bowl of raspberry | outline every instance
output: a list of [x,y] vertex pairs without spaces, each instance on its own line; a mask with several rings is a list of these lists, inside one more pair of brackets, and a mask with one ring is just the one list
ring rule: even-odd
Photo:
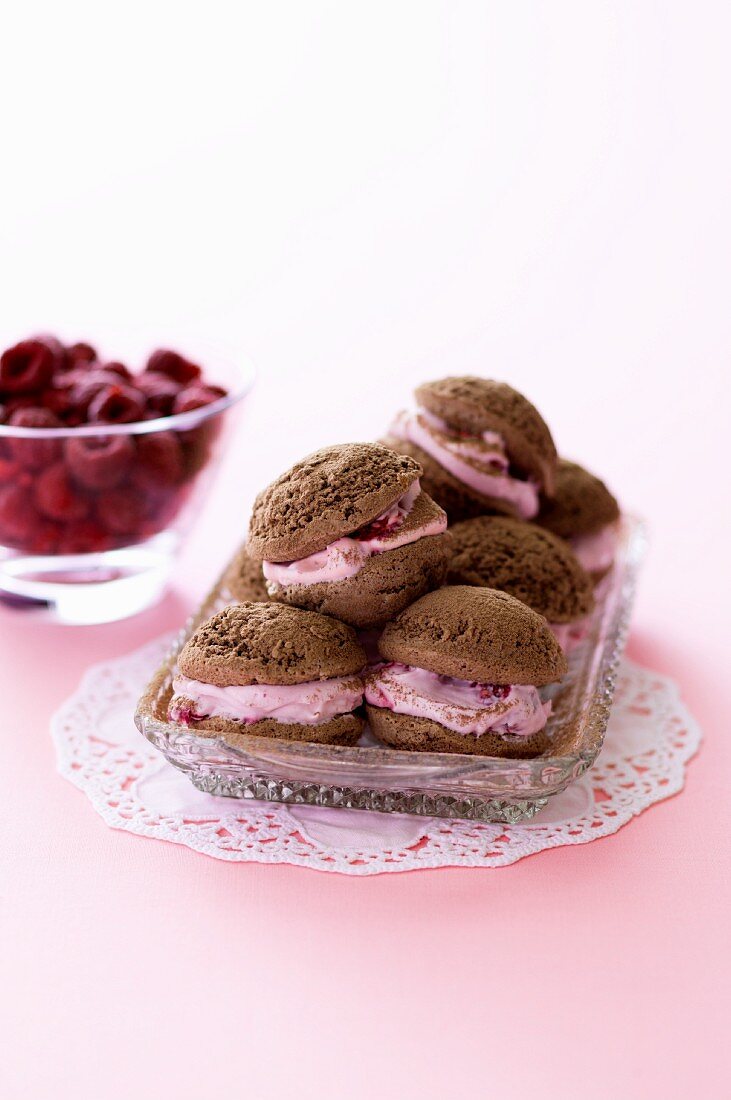
[[57,621],[81,624],[113,621],[136,613],[151,605],[164,591],[177,552],[221,456],[226,434],[254,378],[248,367],[217,372],[214,382],[197,362],[172,349],[155,349],[137,371],[120,361],[104,359],[90,343],[65,344],[45,333],[19,342],[0,353],[0,604],[44,614]]

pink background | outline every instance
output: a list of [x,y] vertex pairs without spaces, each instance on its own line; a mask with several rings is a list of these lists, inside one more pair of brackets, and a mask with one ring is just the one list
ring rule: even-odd
[[[283,5],[269,11],[212,5],[188,20],[180,6],[130,5],[114,27],[76,0],[50,15],[39,40],[29,13],[16,13],[0,76],[4,103],[23,88],[23,101],[0,122],[8,165],[0,181],[0,291],[7,342],[40,326],[103,341],[115,353],[137,344],[213,336],[257,361],[261,376],[227,466],[176,573],[176,587],[158,607],[125,624],[67,631],[0,614],[3,750],[0,777],[2,1096],[9,1098],[201,1097],[232,1088],[253,1097],[336,1095],[647,1098],[715,1094],[728,1063],[731,754],[725,695],[729,676],[729,357],[731,348],[727,8],[713,3]],[[602,842],[544,853],[499,871],[443,870],[358,880],[290,868],[223,864],[173,846],[109,831],[78,792],[56,775],[48,721],[91,662],[125,652],[181,622],[241,535],[254,491],[296,457],[322,443],[377,436],[417,380],[466,369],[505,378],[529,394],[550,421],[562,451],[594,466],[651,525],[652,541],[629,646],[632,657],[676,678],[707,739],[683,792]],[[33,81],[12,38],[34,42]]]

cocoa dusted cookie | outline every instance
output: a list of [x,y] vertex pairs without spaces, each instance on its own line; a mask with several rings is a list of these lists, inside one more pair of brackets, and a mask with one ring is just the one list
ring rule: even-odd
[[619,538],[620,506],[604,482],[578,464],[564,459],[559,460],[555,496],[551,499],[544,499],[536,522],[548,530],[568,541],[582,565],[596,582],[610,570],[615,557]]
[[452,553],[447,579],[449,584],[478,585],[507,592],[544,616],[565,652],[569,652],[586,636],[587,618],[594,605],[592,581],[564,540],[537,525],[502,516],[484,516],[461,522],[452,527]]
[[446,572],[449,544],[446,513],[420,488],[421,465],[411,458],[370,442],[325,447],[296,464],[257,496],[251,517],[248,544],[251,555],[260,561],[271,599],[331,615],[361,629],[383,624],[424,593],[442,583]]
[[451,522],[487,513],[506,514],[529,520],[539,512],[539,494],[552,495],[555,486],[557,453],[550,431],[536,408],[521,394],[507,384],[473,376],[457,376],[425,384],[415,390],[416,411],[399,413],[391,426],[385,444],[416,460],[423,466],[422,483],[425,489],[447,512]]
[[552,704],[542,698],[539,689],[560,680],[567,671],[566,658],[543,617],[507,593],[480,587],[460,585],[444,587],[419,599],[385,627],[378,646],[385,664],[366,672],[365,691],[367,718],[376,737],[398,749],[508,757],[532,757],[551,747],[545,728]]
[[365,655],[353,629],[338,621],[316,613],[272,603],[247,602],[225,608],[199,627],[181,650],[168,712],[170,720],[188,726],[204,736],[220,736],[233,745],[245,743],[246,735],[265,736],[288,740],[347,745],[355,744],[361,735],[363,720],[355,711],[362,704]]
[[234,558],[224,576],[222,583],[223,592],[228,600],[240,603],[252,601],[268,602],[270,598],[262,571],[261,562],[252,557],[246,542]]

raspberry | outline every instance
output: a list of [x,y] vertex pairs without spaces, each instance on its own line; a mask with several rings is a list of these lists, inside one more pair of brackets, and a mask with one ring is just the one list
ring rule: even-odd
[[75,369],[67,372],[55,381],[55,387],[65,393],[72,409],[85,418],[92,399],[107,386],[119,386],[120,382],[119,377],[112,372],[108,373],[95,364],[87,370]]
[[27,492],[18,484],[8,484],[0,487],[0,542],[24,548],[32,532],[36,518],[32,509],[29,505]]
[[82,368],[96,363],[98,358],[96,351],[91,345],[82,342],[67,346],[65,350],[65,354],[67,369],[73,369]]
[[71,385],[60,384],[43,390],[40,396],[40,403],[44,408],[49,410],[62,420],[65,425],[76,426],[84,421],[84,413],[79,410],[75,401]]
[[48,385],[53,374],[55,363],[54,353],[42,340],[27,340],[19,343],[5,351],[0,358],[0,391],[7,393],[27,394],[36,392]]
[[139,492],[132,488],[120,487],[101,494],[97,502],[97,514],[99,519],[109,532],[113,534],[133,534],[138,531],[144,519],[145,501]]
[[134,458],[135,452],[133,442],[126,436],[78,436],[68,440],[65,445],[65,460],[74,480],[86,488],[95,489],[109,488],[118,484],[125,476]]
[[51,519],[71,521],[85,518],[89,510],[88,502],[75,491],[63,462],[59,461],[42,472],[35,482],[33,494],[37,508],[45,516]]
[[185,464],[185,475],[188,479],[192,478],[204,468],[210,458],[211,450],[211,445],[218,431],[210,431],[215,426],[210,422],[195,429],[182,433],[178,433],[182,445]]
[[180,384],[167,376],[158,372],[146,371],[135,378],[135,386],[145,397],[147,410],[152,412],[157,416],[167,416],[172,413],[174,402],[181,388]]
[[368,540],[374,538],[382,538],[398,530],[403,524],[404,520],[403,516],[397,515],[384,515],[377,518],[357,530],[352,537],[361,540]]
[[150,355],[145,368],[145,372],[156,372],[162,374],[181,384],[186,384],[193,381],[201,376],[201,368],[175,352],[167,349],[158,349]]
[[38,407],[38,399],[36,395],[26,394],[28,395],[20,395],[6,399],[4,403],[5,413],[7,418],[15,411],[22,408],[33,408]]
[[133,475],[134,483],[142,488],[155,489],[173,486],[182,480],[184,469],[183,452],[174,432],[161,432],[140,436],[137,440],[137,461]]
[[3,484],[15,481],[20,469],[16,461],[4,453],[0,453],[0,484]]
[[151,515],[140,525],[139,534],[141,538],[149,538],[166,529],[176,517],[188,499],[189,493],[189,486],[166,492],[155,500],[154,505],[151,509]]
[[173,408],[174,414],[188,412],[208,405],[219,400],[227,395],[227,391],[220,387],[201,383],[188,387],[180,392],[175,400]]
[[131,387],[120,384],[106,386],[97,393],[90,402],[88,408],[88,420],[92,423],[129,423],[142,420],[144,415],[144,405],[142,395]]
[[[56,376],[51,387],[43,391],[41,398],[42,404],[57,414],[69,426],[76,426],[86,421],[89,407],[94,398],[107,387],[121,387],[120,375],[96,364],[89,364],[88,369],[74,368]],[[122,385],[123,389],[129,388]]]
[[497,699],[506,699],[510,693],[511,689],[510,685],[481,685],[481,689],[480,694],[482,698],[486,700]]
[[[58,458],[61,448],[61,440],[52,438],[16,438],[9,441],[14,459],[20,468],[31,469],[40,469],[53,463]],[[60,421],[50,410],[39,407],[17,408],[9,417],[8,423],[13,426],[28,428],[53,428],[61,426]]]
[[132,373],[123,363],[116,361],[110,361],[112,362],[105,363],[102,369],[106,372],[117,375],[125,381],[129,381],[133,378]]
[[71,523],[63,529],[59,540],[58,553],[71,554],[101,552],[111,548],[114,544],[112,539],[98,521],[86,519]]
[[47,555],[54,554],[57,550],[63,529],[60,524],[39,517],[29,535],[25,548],[34,554]]
[[41,333],[33,336],[32,340],[40,343],[46,346],[52,354],[54,359],[53,367],[54,371],[64,369],[66,364],[66,350],[63,345],[57,338],[50,334]]

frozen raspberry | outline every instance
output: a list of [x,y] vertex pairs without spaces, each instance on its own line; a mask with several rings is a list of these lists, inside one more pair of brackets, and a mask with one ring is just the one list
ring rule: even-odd
[[126,436],[79,436],[71,437],[65,444],[65,460],[75,481],[88,489],[100,489],[114,487],[126,476],[135,456],[135,450],[132,441]]
[[3,484],[15,481],[20,469],[16,461],[4,452],[0,454],[0,484]]
[[28,537],[25,548],[34,554],[45,555],[54,554],[58,549],[63,527],[58,523],[39,517],[32,529]]
[[146,502],[142,495],[137,490],[127,487],[120,487],[101,494],[97,502],[97,516],[109,533],[127,535],[136,534],[145,519]]
[[27,490],[17,484],[13,483],[0,486],[0,543],[24,548],[31,534],[37,519],[33,509],[29,503]]
[[220,387],[201,383],[190,386],[180,392],[176,398],[173,408],[174,414],[184,413],[206,406],[226,396],[226,391]]
[[43,390],[39,397],[40,404],[54,414],[65,424],[69,426],[77,426],[85,421],[85,414],[83,410],[79,409],[74,399],[73,392],[71,386],[55,385]]
[[35,393],[48,385],[53,374],[55,363],[54,353],[42,340],[28,340],[19,343],[5,351],[0,358],[0,391],[4,393],[25,394]]
[[[19,467],[33,470],[42,468],[55,462],[61,451],[61,440],[53,438],[15,438],[10,441],[12,454]],[[61,426],[61,422],[50,410],[39,407],[17,408],[10,416],[8,420],[9,425],[25,428],[56,428]]]
[[139,538],[149,538],[168,528],[175,519],[188,499],[190,486],[183,486],[168,490],[156,496],[149,510],[149,515],[141,524],[139,530]]
[[123,363],[116,361],[111,361],[103,365],[103,371],[116,375],[126,381],[130,381],[132,378],[132,372]]
[[165,488],[176,485],[182,480],[184,472],[184,462],[182,449],[176,435],[171,432],[157,432],[139,436],[137,440],[137,460],[133,474],[134,483],[142,488],[154,489]]
[[173,351],[165,349],[158,349],[150,355],[145,368],[145,372],[156,372],[167,376],[181,384],[186,384],[200,377],[201,373],[201,368]]
[[34,394],[28,394],[26,395],[20,395],[9,398],[7,398],[4,404],[6,419],[15,411],[21,409],[38,407],[38,396]]
[[191,479],[205,467],[211,455],[211,447],[217,433],[210,421],[196,429],[178,433],[183,451],[185,466],[185,479]]
[[54,358],[54,371],[59,370],[63,370],[66,364],[66,350],[61,342],[54,336],[50,334],[42,333],[34,335],[31,339],[45,345],[51,352]]
[[172,413],[175,400],[182,386],[169,377],[158,372],[146,371],[135,378],[135,386],[145,397],[147,410],[158,416],[167,416]]
[[68,369],[82,368],[96,363],[98,357],[95,349],[91,345],[81,342],[66,347],[65,352],[66,364]]
[[33,495],[36,506],[43,515],[51,519],[66,521],[84,519],[89,511],[88,501],[74,488],[64,463],[59,461],[46,469],[38,476],[33,489]]
[[113,540],[101,524],[93,519],[85,519],[68,524],[63,530],[59,538],[58,553],[71,554],[101,552],[112,548],[114,544]]
[[76,415],[81,415],[85,421],[90,402],[106,387],[120,385],[120,378],[112,372],[108,372],[94,364],[88,370],[76,369],[67,372],[54,380],[54,388],[64,394],[67,405],[67,409],[71,409]]
[[90,423],[129,423],[142,420],[144,416],[144,402],[141,394],[131,387],[120,384],[106,386],[100,390],[89,403],[87,415]]

